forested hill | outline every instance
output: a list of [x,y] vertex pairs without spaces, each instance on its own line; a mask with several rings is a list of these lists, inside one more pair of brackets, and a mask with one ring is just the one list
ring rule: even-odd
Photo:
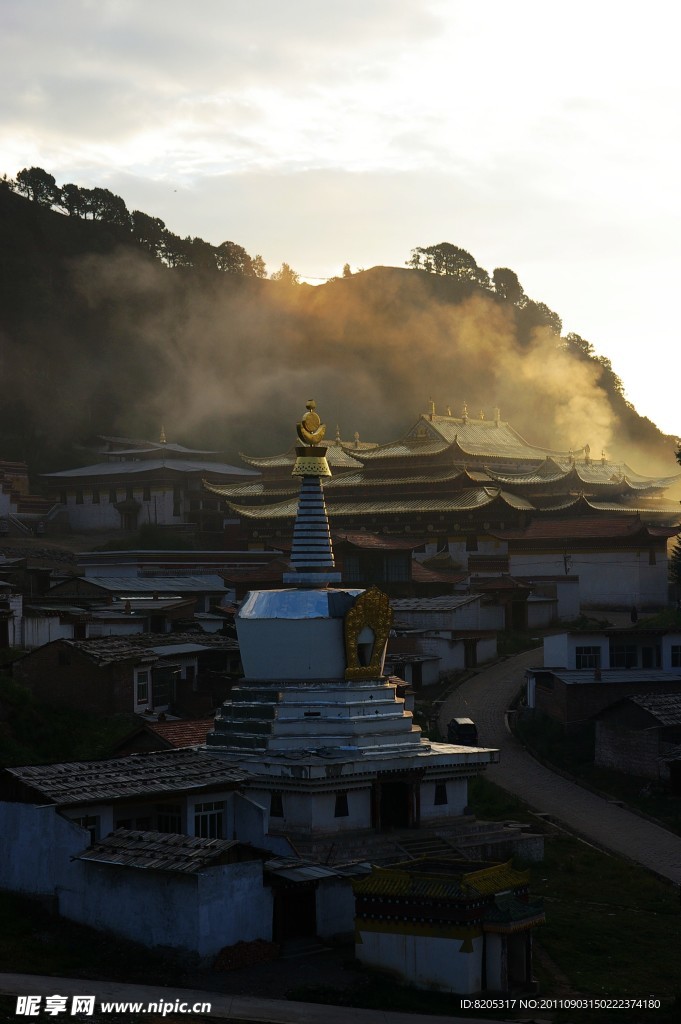
[[[626,458],[640,473],[663,467],[674,473],[674,443],[631,407],[613,367],[577,334],[561,338],[560,316],[525,295],[513,272],[503,267],[489,277],[466,252],[448,244],[413,251],[410,268],[373,268],[314,287],[296,283],[294,274],[266,280],[260,272],[219,269],[214,261],[187,260],[171,268],[125,225],[63,214],[0,186],[0,356],[4,389],[0,412],[0,459],[26,459],[34,473],[76,464],[75,445],[101,433],[156,437],[162,422],[170,440],[236,452],[265,453],[287,448],[305,401],[314,395],[332,436],[338,422],[343,437],[387,441],[401,435],[433,398],[437,411],[459,414],[465,400],[470,416],[492,416],[495,409],[531,442],[547,447],[578,448],[589,442],[594,457]],[[222,243],[244,255],[244,267],[250,258],[236,243]]]

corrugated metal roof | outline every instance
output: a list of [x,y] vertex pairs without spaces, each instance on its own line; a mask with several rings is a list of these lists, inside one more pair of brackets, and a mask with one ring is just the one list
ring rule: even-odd
[[448,595],[431,597],[409,598],[397,598],[390,601],[391,606],[396,612],[405,611],[445,611],[456,610],[468,604],[481,601],[480,595],[470,594]]
[[247,778],[247,773],[216,756],[189,748],[143,753],[103,761],[62,763],[46,765],[13,767],[4,770],[13,777],[36,791],[48,801],[64,806],[128,799],[156,795],[165,797],[184,792],[219,786],[234,788]]
[[155,832],[119,829],[76,856],[78,860],[119,867],[187,874],[194,874],[206,868],[226,863],[233,859],[236,850],[241,844],[234,840],[204,839],[190,836]]

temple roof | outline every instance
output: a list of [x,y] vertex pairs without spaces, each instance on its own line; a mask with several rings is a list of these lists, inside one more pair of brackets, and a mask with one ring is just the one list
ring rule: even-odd
[[626,517],[585,516],[565,518],[552,518],[546,517],[532,520],[525,528],[519,529],[489,530],[490,536],[505,540],[538,541],[543,540],[590,539],[628,539],[636,537],[672,537],[678,534],[681,527],[655,527],[644,524],[637,514]]
[[132,475],[147,475],[155,471],[163,470],[178,473],[198,473],[242,477],[254,476],[256,472],[240,467],[216,462],[161,458],[159,459],[133,460],[114,462],[107,462],[56,472],[41,474],[44,478],[55,480],[84,479],[95,477]]
[[444,452],[449,448],[456,449],[467,455],[485,458],[505,458],[528,461],[553,457],[567,462],[574,452],[553,450],[530,445],[505,421],[454,417],[422,414],[417,422],[402,440],[359,453],[358,456],[364,464],[387,458],[408,458]]
[[[344,516],[373,515],[403,513],[472,511],[486,507],[497,501],[501,502],[514,509],[522,511],[531,511],[535,507],[526,499],[492,487],[467,488],[454,495],[440,498],[427,497],[414,499],[397,497],[372,500],[338,501],[329,500],[329,508],[334,520]],[[297,499],[291,499],[263,506],[244,506],[228,501],[230,508],[237,514],[249,519],[290,519],[296,517]],[[208,490],[225,496],[222,487],[205,484]]]
[[[345,468],[354,468],[358,466],[358,460],[353,453],[360,454],[376,446],[373,442],[351,442],[329,443],[326,456],[328,464],[332,467]],[[272,456],[249,456],[240,452],[240,458],[246,463],[260,470],[293,468],[296,457],[294,445],[288,451]]]

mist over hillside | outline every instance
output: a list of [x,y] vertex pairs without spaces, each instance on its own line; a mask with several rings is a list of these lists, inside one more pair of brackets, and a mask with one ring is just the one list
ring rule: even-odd
[[631,407],[601,362],[557,336],[548,326],[529,322],[515,304],[471,282],[409,269],[378,267],[316,287],[190,268],[168,268],[115,226],[65,217],[0,188],[0,214],[4,227],[0,249],[0,360],[4,390],[0,419],[0,459],[26,459],[35,472],[76,464],[74,445],[101,433],[157,438],[162,422],[169,440],[226,450],[233,458],[239,450],[258,455],[283,450],[294,440],[294,426],[308,398],[314,397],[332,438],[337,424],[346,440],[358,431],[363,440],[388,441],[402,434],[433,399],[437,411],[459,415],[465,400],[470,417],[493,416],[495,407],[529,442],[551,448],[578,449],[588,442],[593,457],[625,458],[640,473],[675,472],[674,443]]

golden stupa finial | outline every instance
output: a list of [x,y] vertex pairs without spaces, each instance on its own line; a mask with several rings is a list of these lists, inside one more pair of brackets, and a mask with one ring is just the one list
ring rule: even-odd
[[336,445],[340,445],[341,443],[341,434],[339,425],[337,423],[335,437],[335,441]]
[[292,472],[293,476],[331,476],[326,457],[327,446],[322,444],[326,430],[315,410],[316,406],[315,400],[309,400],[306,404],[307,412],[296,425],[297,435],[304,446],[296,448],[296,460]]
[[164,426],[162,423],[161,426],[159,441],[160,444],[166,444],[167,442],[167,438],[165,433]]
[[464,422],[467,422],[468,416],[468,409],[467,402],[464,400],[462,411],[462,418]]
[[432,396],[429,403],[429,417],[431,421],[436,412],[435,403]]
[[320,418],[316,412],[316,402],[310,399],[306,404],[307,412],[302,418],[297,425],[297,431],[299,439],[306,445],[313,447],[321,443],[325,435],[326,429],[325,425],[321,423]]
[[484,409],[480,409],[479,416],[479,418],[481,421],[485,419],[485,414]]

